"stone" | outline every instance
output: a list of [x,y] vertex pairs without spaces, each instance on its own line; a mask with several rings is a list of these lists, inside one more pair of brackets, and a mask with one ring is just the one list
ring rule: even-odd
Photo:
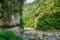
[[[13,4],[11,0],[7,0],[7,2],[3,0],[3,1],[1,0],[2,3],[0,3],[0,17],[2,17],[2,18],[0,18],[0,21],[1,23],[0,24],[1,24],[0,27],[2,27],[3,28],[4,27],[4,28],[7,28],[7,27],[10,28],[10,27],[19,26],[20,22],[21,19],[20,18],[21,18],[22,11],[19,10],[22,10],[22,5],[24,4],[20,2],[24,2],[20,0],[20,1],[19,0],[14,0]],[[7,4],[6,6],[5,3],[2,2],[6,2]],[[6,8],[7,5],[9,5],[8,8]],[[2,7],[4,7],[3,9]],[[19,4],[22,4],[22,5]],[[4,6],[3,5],[4,4]],[[10,6],[12,6],[10,7]],[[9,8],[11,8],[9,9]],[[12,9],[13,9],[13,10]],[[2,13],[3,13],[3,14]],[[2,22],[1,22],[2,21]]]
[[13,14],[11,18],[12,20],[10,23],[10,25],[16,25],[20,23],[20,17],[19,13],[16,13],[14,16]]

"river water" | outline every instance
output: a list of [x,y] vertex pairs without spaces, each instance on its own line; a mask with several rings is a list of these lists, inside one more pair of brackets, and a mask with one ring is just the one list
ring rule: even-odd
[[26,40],[60,40],[60,31],[47,32],[40,31],[34,30],[26,30],[23,35],[23,39]]

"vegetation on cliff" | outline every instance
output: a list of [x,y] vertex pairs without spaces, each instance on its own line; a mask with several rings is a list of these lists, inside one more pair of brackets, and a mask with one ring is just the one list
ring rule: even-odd
[[[2,17],[0,17],[0,20],[3,22],[1,23],[0,24],[3,24],[1,25],[0,26],[4,27],[2,26],[7,26],[5,27],[10,26],[10,28],[13,24],[14,26],[15,21],[14,20],[16,20],[15,18],[17,17],[17,13],[20,17],[18,18],[21,18],[20,20],[17,21],[19,21],[21,22],[16,25],[22,26],[21,23],[22,25],[21,21],[24,22],[22,20],[21,15],[22,17],[22,12],[23,0],[16,0],[18,1],[14,0],[1,0],[0,3],[0,12],[3,12],[1,13],[0,14],[2,14]],[[11,26],[12,21],[13,20],[14,22]],[[12,17],[13,15],[13,18]]]
[[[39,30],[43,30],[56,29],[60,29],[60,4],[59,6],[60,2],[59,0],[37,0],[39,1],[36,0],[32,3],[28,3],[24,5],[24,9],[25,7],[24,11],[23,18],[25,25],[23,26],[28,27],[32,27]],[[27,12],[26,13],[26,11],[27,11]]]

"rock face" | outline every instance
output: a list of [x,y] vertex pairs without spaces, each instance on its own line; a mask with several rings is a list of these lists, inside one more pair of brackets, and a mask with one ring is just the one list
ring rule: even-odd
[[[0,27],[2,27],[7,26],[5,27],[10,26],[10,27],[14,26],[19,25],[20,21],[20,17],[19,14],[15,14],[17,15],[12,15],[10,19],[9,18],[5,19],[2,17],[0,20]],[[10,20],[10,21],[9,22],[9,20]]]
[[[23,28],[20,28],[20,21],[22,14],[21,16],[22,12],[22,2],[24,1],[20,0],[1,0],[0,5],[0,28],[3,29],[3,28],[7,30],[7,29],[12,31],[19,35],[20,33],[20,36],[23,30]],[[21,30],[20,31],[20,29],[21,29]]]
[[34,30],[28,30],[24,32],[23,36],[24,40],[60,40],[60,30],[59,32],[55,31],[57,32],[46,32]]
[[16,25],[20,23],[20,15],[17,13],[16,15],[12,15],[11,19],[12,17],[12,20],[10,24],[11,25]]
[[9,27],[7,28],[15,26],[20,24],[20,19],[22,12],[22,2],[24,1],[18,0],[5,0],[7,1],[3,0],[4,1],[1,0],[0,5],[0,27],[5,27],[3,28]]

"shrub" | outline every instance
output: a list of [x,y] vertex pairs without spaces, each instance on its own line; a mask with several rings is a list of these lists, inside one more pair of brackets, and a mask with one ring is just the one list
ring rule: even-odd
[[8,31],[4,31],[0,32],[0,40],[22,40],[22,38],[14,34],[14,32]]
[[47,14],[43,14],[45,15],[38,19],[38,20],[36,29],[40,30],[44,30],[53,29],[60,29],[60,12],[55,12],[57,13]]

